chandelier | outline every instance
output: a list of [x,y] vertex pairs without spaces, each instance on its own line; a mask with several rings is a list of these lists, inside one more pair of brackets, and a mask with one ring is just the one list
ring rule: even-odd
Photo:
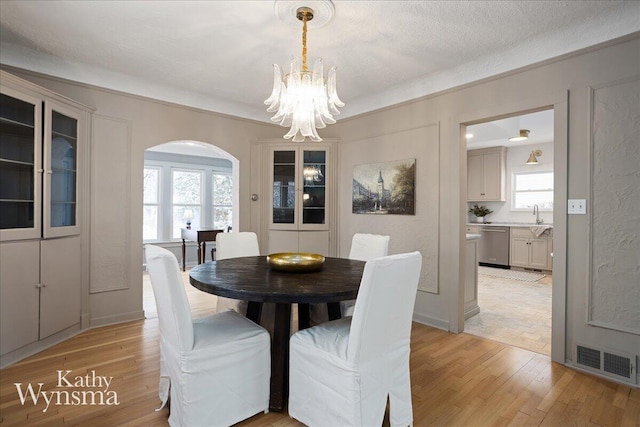
[[303,23],[302,40],[302,63],[295,57],[291,60],[289,73],[283,76],[279,66],[274,63],[274,83],[272,93],[264,103],[269,106],[266,111],[275,113],[271,120],[291,129],[284,135],[284,139],[291,139],[295,142],[303,142],[307,136],[311,141],[317,142],[322,141],[317,132],[317,128],[325,128],[327,124],[334,124],[336,121],[333,116],[339,114],[338,108],[345,105],[339,98],[336,91],[336,66],[332,67],[324,80],[322,59],[315,60],[312,71],[307,68],[307,48],[306,44],[307,22],[313,20],[314,12],[310,7],[301,7],[296,10],[296,18]]

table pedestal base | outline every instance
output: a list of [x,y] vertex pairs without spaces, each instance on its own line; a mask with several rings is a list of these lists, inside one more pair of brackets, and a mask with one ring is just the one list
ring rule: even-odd
[[[289,364],[289,344],[291,325],[291,304],[276,303],[274,328],[271,346],[271,369],[270,398],[269,407],[270,411],[283,412],[287,403],[288,394]],[[298,320],[299,330],[305,329],[310,326],[309,304],[298,304]],[[247,309],[247,318],[259,324],[262,308],[262,303],[249,301]],[[327,303],[329,320],[335,320],[341,317],[340,307],[339,303]]]

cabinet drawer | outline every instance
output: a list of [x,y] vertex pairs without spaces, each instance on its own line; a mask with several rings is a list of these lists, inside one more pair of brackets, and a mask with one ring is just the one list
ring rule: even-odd
[[511,237],[521,237],[530,238],[534,237],[534,235],[529,228],[517,227],[511,227],[510,233],[511,232]]
[[511,236],[529,238],[545,238],[552,237],[552,228],[545,230],[544,233],[536,237],[532,231],[527,227],[511,227]]

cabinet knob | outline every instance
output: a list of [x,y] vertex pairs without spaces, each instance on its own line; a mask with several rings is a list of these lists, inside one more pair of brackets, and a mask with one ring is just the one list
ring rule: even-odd
[[251,195],[251,199],[252,201],[256,201],[260,198],[259,197],[258,195],[254,193],[254,194]]

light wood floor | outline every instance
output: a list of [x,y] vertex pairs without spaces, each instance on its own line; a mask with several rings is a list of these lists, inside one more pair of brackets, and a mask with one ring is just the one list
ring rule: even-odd
[[[640,390],[581,373],[551,362],[548,356],[466,334],[452,334],[415,323],[412,332],[411,373],[415,426],[501,426],[505,425],[580,426],[640,426]],[[99,328],[85,332],[67,341],[0,371],[0,425],[59,426],[167,426],[167,408],[156,413],[159,357],[158,341],[159,336],[157,315],[150,309],[146,320]],[[57,406],[53,404],[44,412],[45,405],[41,400],[36,406],[29,400],[22,406],[14,383],[31,384],[44,383],[43,390],[54,390],[57,380],[57,370],[73,370],[72,376],[85,375],[95,369],[96,374],[114,377],[110,389],[118,393],[119,406]],[[267,427],[302,426],[284,413],[258,414],[238,425],[246,427]],[[187,286],[188,294],[195,317],[214,312],[215,298]]]

